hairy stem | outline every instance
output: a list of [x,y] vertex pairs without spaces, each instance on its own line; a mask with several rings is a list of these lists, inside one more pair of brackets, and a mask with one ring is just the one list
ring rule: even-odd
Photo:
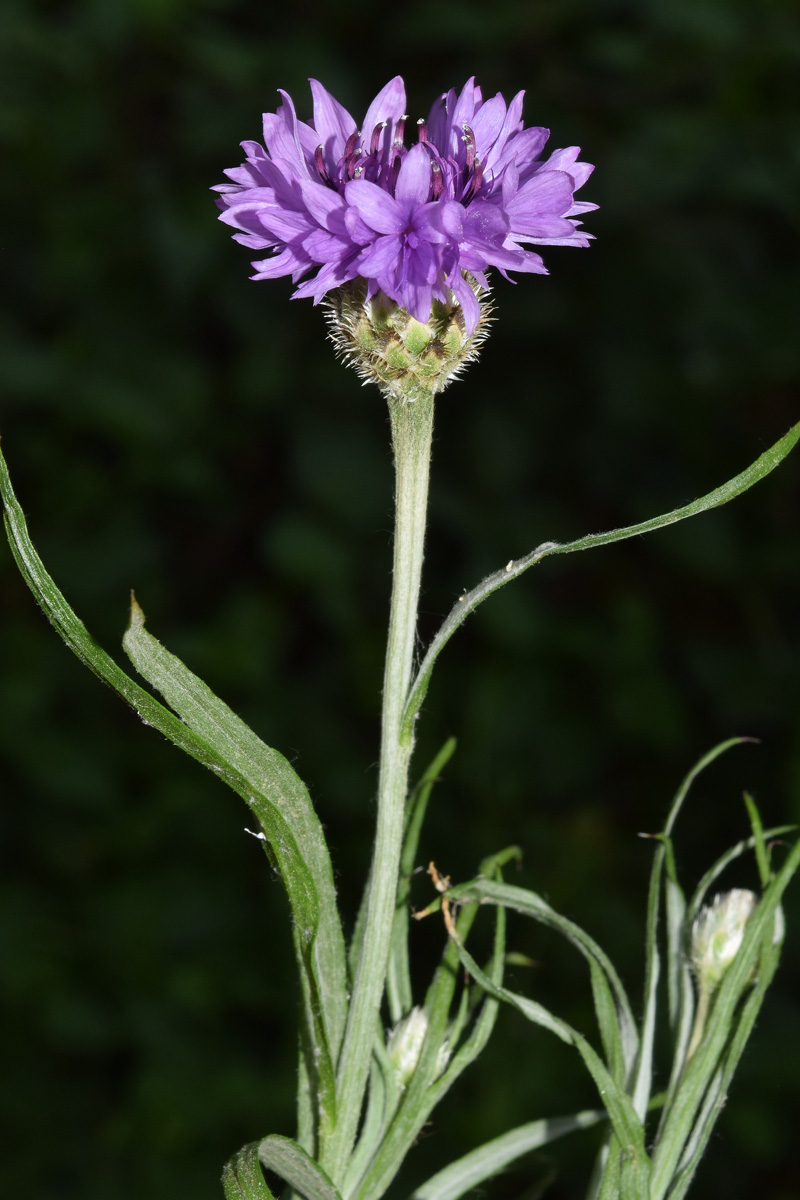
[[356,1136],[371,1061],[373,1040],[384,992],[395,907],[409,764],[413,746],[413,734],[403,731],[403,720],[412,674],[426,518],[434,404],[432,393],[417,394],[413,404],[394,397],[389,400],[396,477],[393,579],[390,619],[384,675],[376,840],[366,902],[366,919],[337,1076],[337,1123],[322,1149],[321,1163],[335,1182],[343,1177]]

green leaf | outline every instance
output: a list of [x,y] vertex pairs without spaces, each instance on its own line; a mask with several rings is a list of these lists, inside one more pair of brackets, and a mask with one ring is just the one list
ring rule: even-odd
[[435,757],[411,793],[407,805],[404,840],[401,858],[395,916],[392,930],[391,947],[387,978],[387,998],[392,1022],[396,1023],[409,1012],[413,1005],[408,948],[409,923],[408,900],[410,892],[410,879],[415,868],[419,839],[431,791],[456,749],[456,738],[450,738]]
[[[665,864],[668,868],[668,879],[677,889],[677,883],[671,837],[676,820],[695,780],[718,757],[732,747],[753,740],[746,738],[731,738],[719,744],[701,758],[684,778],[672,802],[654,858],[649,885],[646,937],[646,972],[642,1039],[633,1092],[634,1105],[638,1114],[643,1117],[648,1108],[652,1082],[653,1047],[656,1024],[657,988],[660,971],[660,957],[658,949],[658,927],[661,887]],[[676,964],[681,951],[679,934],[676,942],[674,925],[672,931],[669,990],[671,1003],[676,1002],[678,997],[676,974],[679,970]],[[680,905],[682,894],[679,890],[671,896],[672,920],[674,924],[676,906]],[[683,1038],[686,1032],[687,1020],[685,1011],[675,1017]],[[684,997],[687,1004],[694,1003],[690,980],[687,992],[684,978]],[[673,1063],[673,1083],[677,1068]]]
[[[460,1075],[482,1050],[488,1040],[496,1018],[498,1006],[495,1000],[485,1000],[468,1035],[452,1056],[444,1071],[437,1078],[438,1054],[445,1039],[453,1053],[466,1013],[463,995],[455,1021],[448,1029],[447,1022],[458,974],[458,952],[454,942],[448,941],[442,961],[427,992],[424,1008],[430,1024],[415,1072],[401,1098],[393,1119],[355,1193],[359,1200],[374,1200],[383,1195],[417,1137],[430,1113]],[[505,950],[505,914],[498,910],[493,951],[488,970],[489,977],[501,981]],[[456,926],[460,938],[465,940],[478,911],[478,904],[466,904],[460,913]]]
[[524,1124],[488,1142],[452,1163],[415,1190],[411,1200],[455,1200],[493,1176],[524,1155],[540,1148],[571,1132],[590,1127],[605,1119],[605,1111],[591,1110],[566,1117],[544,1119]]
[[192,731],[205,742],[246,781],[251,792],[245,797],[263,829],[265,850],[282,879],[292,908],[294,936],[300,962],[310,1043],[304,1057],[312,1088],[318,1079],[322,1116],[331,1126],[335,1121],[335,1065],[345,1021],[346,985],[344,942],[336,903],[332,867],[322,828],[304,784],[284,757],[267,745],[198,678],[147,631],[143,611],[132,597],[130,623],[122,644],[137,670],[153,685]]
[[617,973],[607,956],[593,939],[578,926],[554,910],[536,892],[484,878],[479,878],[450,890],[447,895],[454,900],[472,900],[504,906],[558,931],[570,941],[586,959],[590,966],[595,1002],[604,1048],[618,1080],[622,1084],[635,1059],[638,1045],[636,1026],[627,996]]
[[491,594],[547,557],[591,549],[651,532],[720,506],[739,496],[774,470],[792,449],[800,437],[800,422],[742,473],[705,496],[664,515],[612,531],[590,535],[568,543],[544,542],[524,558],[510,561],[506,567],[490,575],[471,591],[463,594],[443,623],[433,640],[419,668],[410,691],[404,717],[404,732],[410,736],[414,721],[427,691],[434,664],[444,646],[470,613]]
[[309,1200],[342,1200],[340,1194],[325,1172],[308,1154],[304,1149],[291,1139],[276,1135],[272,1135],[263,1139],[258,1146],[258,1156],[262,1165],[280,1176],[295,1192]]
[[645,1149],[643,1123],[638,1117],[629,1098],[617,1084],[599,1056],[586,1039],[566,1022],[552,1014],[540,1004],[494,983],[484,973],[462,944],[458,942],[457,947],[463,963],[470,973],[490,995],[511,1005],[534,1023],[552,1032],[567,1044],[575,1046],[592,1076],[621,1147],[622,1171],[625,1181],[622,1194],[646,1200],[650,1163]]
[[[702,1040],[685,1067],[679,1082],[665,1108],[664,1119],[653,1155],[652,1200],[660,1200],[668,1195],[679,1171],[686,1169],[685,1155],[692,1142],[698,1120],[702,1121],[704,1100],[720,1068],[726,1080],[736,1064],[726,1063],[726,1056],[739,1058],[751,1031],[766,988],[777,966],[780,947],[773,944],[775,915],[786,887],[800,866],[800,844],[799,840],[791,850],[782,868],[773,878],[746,924],[742,942],[716,993]],[[750,992],[738,1016],[737,1011],[745,992]],[[718,1108],[711,1108],[707,1119],[715,1119]],[[755,970],[758,976],[755,987],[752,980]]]
[[[335,902],[330,864],[321,829],[303,785],[281,756],[265,747],[214,695],[140,627],[130,634],[138,648],[141,642],[153,656],[155,674],[168,667],[174,670],[175,682],[166,687],[180,712],[183,721],[125,673],[89,634],[46,570],[31,541],[23,513],[13,491],[5,460],[0,452],[0,489],[5,507],[4,520],[12,551],[25,581],[50,622],[76,656],[136,711],[141,719],[218,776],[250,805],[272,840],[267,848],[286,885],[294,915],[295,939],[301,963],[307,1025],[306,1048],[310,1076],[315,1082],[314,1095],[321,1091],[329,1119],[334,1116],[332,1059],[341,1038],[345,1000],[344,948]],[[222,710],[233,721],[226,736],[214,723]],[[190,711],[192,704],[199,706],[196,715]]]
[[255,1142],[243,1147],[223,1168],[222,1181],[226,1200],[275,1200],[263,1176],[259,1159],[259,1143]]
[[749,793],[744,792],[744,800],[750,821],[753,834],[756,861],[762,887],[766,887],[770,880],[771,876],[768,853],[765,841],[763,826],[757,806]]
[[[756,848],[756,838],[752,836],[738,842],[717,859],[700,880],[687,909],[686,920],[686,928],[690,927],[700,910],[711,887],[730,864],[743,854]],[[780,838],[786,834],[796,832],[798,827],[792,823],[763,830],[764,841]]]

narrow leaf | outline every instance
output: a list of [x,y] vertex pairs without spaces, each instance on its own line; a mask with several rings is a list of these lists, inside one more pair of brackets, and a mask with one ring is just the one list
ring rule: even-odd
[[531,1021],[551,1031],[563,1041],[576,1047],[594,1080],[620,1143],[625,1151],[630,1149],[638,1180],[646,1180],[649,1170],[649,1161],[644,1145],[644,1129],[632,1106],[630,1099],[616,1083],[598,1055],[585,1038],[566,1022],[550,1013],[541,1005],[492,982],[481,969],[462,944],[458,943],[459,956],[469,972],[490,995],[513,1006]]
[[750,821],[753,835],[756,861],[759,873],[762,888],[767,886],[771,877],[769,858],[764,835],[763,824],[757,807],[750,793],[744,792],[744,800]]
[[739,496],[774,470],[792,449],[800,437],[800,422],[742,473],[705,496],[664,515],[612,531],[590,535],[568,543],[545,542],[526,556],[509,562],[506,567],[490,575],[471,591],[462,595],[436,634],[420,666],[411,689],[404,718],[404,731],[410,735],[415,717],[426,694],[434,664],[444,646],[467,617],[488,596],[548,556],[571,553],[609,544],[651,532],[720,506]]
[[[498,1005],[495,999],[486,997],[467,1037],[453,1054],[466,1012],[463,994],[455,1022],[447,1029],[447,1021],[458,972],[458,952],[454,943],[449,940],[442,960],[426,996],[424,1007],[429,1021],[429,1027],[416,1070],[403,1095],[390,1128],[379,1147],[356,1193],[358,1200],[376,1200],[383,1195],[431,1112],[459,1076],[484,1048],[496,1020]],[[505,913],[498,909],[492,955],[487,976],[497,982],[502,981],[505,950]],[[477,904],[466,904],[459,914],[456,926],[459,939],[466,939],[478,910]],[[446,1035],[452,1057],[440,1075],[439,1051]]]
[[604,1044],[613,1049],[619,1039],[626,1070],[630,1069],[637,1051],[638,1039],[635,1023],[627,996],[615,968],[598,944],[578,926],[554,910],[536,892],[487,879],[479,878],[450,890],[447,895],[453,899],[467,899],[504,906],[558,931],[574,945],[592,966],[598,967],[607,981],[613,995],[613,1008],[605,1002],[598,992],[599,976],[592,977],[598,1014],[603,1021],[608,1022],[603,1030]]
[[484,1144],[440,1171],[414,1192],[411,1200],[455,1200],[498,1173],[524,1155],[542,1147],[569,1133],[593,1126],[606,1118],[605,1111],[590,1110],[567,1117],[543,1119],[522,1125]]
[[276,1135],[271,1135],[263,1139],[258,1146],[258,1155],[262,1165],[277,1174],[296,1192],[308,1200],[341,1200],[340,1194],[323,1169],[295,1142],[290,1139]]
[[259,1159],[259,1142],[254,1142],[244,1147],[228,1162],[223,1170],[222,1182],[226,1200],[274,1200],[273,1194],[264,1180]]
[[153,685],[193,732],[209,744],[253,789],[246,798],[264,831],[266,849],[283,882],[290,901],[306,996],[311,1042],[305,1057],[310,1080],[318,1075],[324,1117],[331,1125],[335,1119],[335,1064],[345,1021],[346,987],[344,942],[336,903],[332,867],[322,828],[304,784],[284,757],[267,745],[198,678],[147,631],[143,611],[132,597],[130,623],[122,644],[137,670]]
[[[759,962],[759,970],[770,976],[778,962],[772,943],[775,926],[775,915],[786,887],[800,865],[800,840],[791,850],[784,864],[772,880],[746,924],[741,945],[717,992],[703,1038],[687,1065],[669,1105],[653,1156],[652,1200],[660,1200],[666,1196],[690,1138],[707,1089],[731,1040],[736,1011],[744,993],[751,988],[754,969]],[[751,1012],[746,1003],[745,1012]]]
[[391,1020],[395,1023],[408,1013],[413,1005],[408,949],[409,921],[408,901],[410,893],[410,879],[415,868],[419,839],[431,791],[456,749],[456,738],[450,738],[435,757],[410,795],[406,811],[404,842],[402,849],[395,914],[392,931],[386,988]]
[[[252,807],[259,820],[264,819],[275,836],[276,864],[283,870],[295,918],[296,942],[305,962],[303,983],[310,1034],[309,1061],[312,1076],[317,1079],[316,1055],[322,1074],[318,1083],[328,1095],[329,1117],[333,1116],[332,1088],[322,1079],[333,1073],[328,1063],[341,1036],[344,1000],[344,952],[332,890],[326,896],[326,904],[320,905],[319,888],[325,891],[331,870],[317,851],[327,853],[317,837],[311,837],[312,871],[305,859],[297,840],[317,820],[307,800],[310,815],[304,824],[297,814],[303,803],[290,788],[288,818],[260,788],[270,783],[268,769],[257,778],[250,778],[249,751],[237,752],[235,766],[217,746],[212,726],[192,728],[126,674],[90,635],[46,570],[31,541],[22,509],[14,494],[5,460],[0,452],[0,489],[4,504],[4,521],[11,548],[22,576],[53,627],[79,659],[138,713],[145,724],[155,727],[174,744],[217,775]],[[269,750],[274,776],[280,776],[279,755]],[[259,740],[243,726],[249,739]]]
[[633,1091],[634,1107],[641,1118],[647,1112],[652,1085],[653,1065],[653,1049],[656,1025],[657,991],[660,969],[660,956],[658,946],[658,929],[661,886],[666,862],[668,869],[668,882],[678,887],[671,838],[675,823],[692,786],[697,777],[722,754],[734,746],[753,739],[731,738],[717,745],[700,759],[683,779],[673,799],[654,858],[651,872],[648,899],[645,949],[646,957],[646,973],[644,995],[644,1018],[641,1043]]

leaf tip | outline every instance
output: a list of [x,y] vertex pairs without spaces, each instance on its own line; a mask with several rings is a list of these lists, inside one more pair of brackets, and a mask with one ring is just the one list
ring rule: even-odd
[[138,633],[144,628],[146,619],[145,615],[136,598],[133,590],[130,591],[130,599],[129,622],[125,636]]

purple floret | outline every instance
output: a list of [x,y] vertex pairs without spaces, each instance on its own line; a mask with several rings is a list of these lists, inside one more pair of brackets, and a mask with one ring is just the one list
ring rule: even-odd
[[382,291],[421,322],[429,321],[432,299],[461,304],[468,334],[478,325],[479,304],[464,271],[485,289],[487,268],[547,274],[542,258],[522,244],[587,246],[592,236],[580,230],[578,217],[598,206],[573,200],[594,167],[578,161],[578,147],[555,151],[546,161],[539,158],[550,131],[522,126],[522,91],[507,105],[500,93],[485,102],[472,78],[458,95],[453,89],[436,100],[427,119],[416,123],[416,144],[406,146],[405,86],[399,75],[385,86],[369,107],[360,132],[350,114],[315,80],[311,80],[314,119],[308,124],[298,120],[292,100],[284,91],[278,112],[263,117],[264,144],[243,142],[247,162],[224,173],[232,182],[216,187],[222,220],[236,229],[235,239],[253,250],[268,250],[268,256],[253,262],[255,280],[290,275],[295,282],[315,271],[294,291],[294,297],[312,297],[315,305],[330,291],[360,276],[368,282],[368,297]]

